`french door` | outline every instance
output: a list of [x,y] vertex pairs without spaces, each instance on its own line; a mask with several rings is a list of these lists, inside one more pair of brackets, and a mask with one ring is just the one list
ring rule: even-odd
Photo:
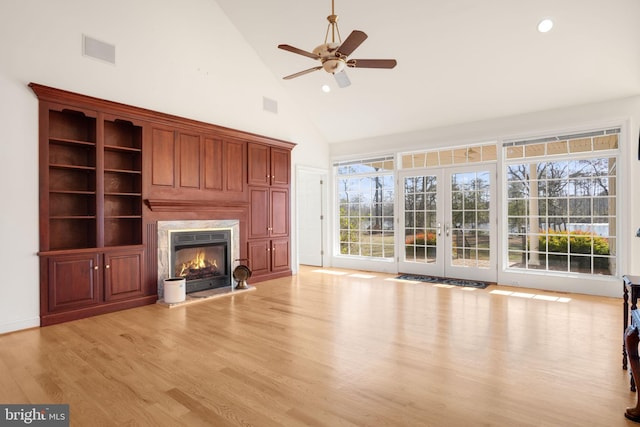
[[496,250],[495,164],[405,171],[399,174],[400,184],[399,223],[405,239],[400,242],[398,265],[399,272],[495,282],[497,275]]

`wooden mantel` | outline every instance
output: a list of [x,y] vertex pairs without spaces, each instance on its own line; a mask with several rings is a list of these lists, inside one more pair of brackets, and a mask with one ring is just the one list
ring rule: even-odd
[[245,209],[249,206],[249,203],[227,203],[214,200],[187,200],[165,199],[145,199],[145,203],[151,211],[158,212],[186,212],[209,211],[216,211],[222,209],[232,209],[236,208]]

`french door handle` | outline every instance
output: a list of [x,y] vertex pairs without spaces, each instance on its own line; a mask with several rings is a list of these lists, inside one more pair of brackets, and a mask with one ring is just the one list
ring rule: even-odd
[[448,222],[445,226],[445,233],[448,238],[450,230],[450,225]]
[[438,223],[437,226],[437,235],[440,236],[441,234],[441,223]]

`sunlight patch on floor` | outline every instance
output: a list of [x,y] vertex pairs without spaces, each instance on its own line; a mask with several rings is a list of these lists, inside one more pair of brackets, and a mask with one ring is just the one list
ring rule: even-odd
[[530,293],[516,292],[508,291],[494,290],[489,292],[492,294],[532,299],[548,301],[554,302],[567,303],[571,301],[571,298],[550,296],[546,295],[539,295]]
[[415,281],[402,279],[394,278],[386,278],[385,281],[390,281],[402,283],[415,284],[422,283],[419,281]]
[[311,272],[318,273],[332,275],[340,276],[344,275],[348,275],[350,277],[366,279],[372,279],[376,277],[375,275],[359,273],[351,273],[324,269],[316,269]]
[[367,279],[371,279],[376,277],[375,275],[359,274],[350,274],[349,277],[360,278]]
[[313,270],[313,272],[318,273],[333,275],[346,275],[349,273],[337,271],[328,270],[320,269],[318,270]]

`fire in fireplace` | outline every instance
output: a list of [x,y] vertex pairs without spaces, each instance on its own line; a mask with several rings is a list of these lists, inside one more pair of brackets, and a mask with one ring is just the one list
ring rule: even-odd
[[190,230],[186,231],[170,231],[170,277],[182,277],[186,279],[186,292],[189,293],[227,286],[231,286],[231,263],[230,254],[231,234],[230,230]]

